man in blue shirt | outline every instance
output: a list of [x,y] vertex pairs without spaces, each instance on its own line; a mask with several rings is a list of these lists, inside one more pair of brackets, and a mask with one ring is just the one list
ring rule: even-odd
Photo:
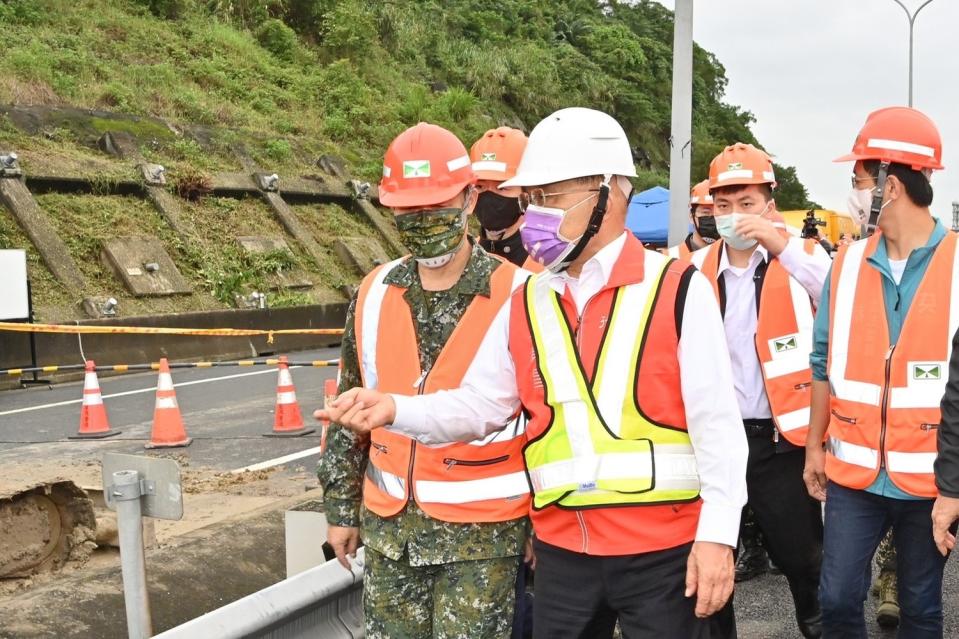
[[954,285],[956,240],[928,210],[932,201],[931,170],[941,169],[941,142],[935,125],[920,112],[903,106],[879,110],[869,116],[850,153],[837,161],[855,161],[851,201],[858,202],[870,229],[881,232],[841,250],[824,289],[814,326],[812,403],[804,476],[810,495],[826,502],[823,563],[820,590],[825,638],[866,638],[863,605],[869,583],[870,562],[882,537],[892,527],[897,555],[901,613],[901,637],[942,637],[942,573],[945,560],[933,542],[930,516],[936,491],[932,473],[940,401],[945,385],[945,367],[959,314],[949,312]]

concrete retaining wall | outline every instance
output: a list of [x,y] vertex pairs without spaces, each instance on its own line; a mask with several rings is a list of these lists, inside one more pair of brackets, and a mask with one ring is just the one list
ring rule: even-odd
[[[164,357],[180,361],[242,358],[329,346],[340,343],[339,335],[275,335],[273,344],[267,344],[267,336],[245,337],[216,337],[124,334],[91,334],[87,335],[36,333],[38,365],[57,365],[82,363],[85,357],[104,365],[149,363]],[[227,328],[271,330],[321,328],[343,328],[348,303],[331,304],[272,309],[250,309],[184,313],[159,316],[133,317],[78,321],[80,325],[114,325],[187,328]],[[0,332],[0,368],[12,368],[28,366],[30,362],[29,333]]]

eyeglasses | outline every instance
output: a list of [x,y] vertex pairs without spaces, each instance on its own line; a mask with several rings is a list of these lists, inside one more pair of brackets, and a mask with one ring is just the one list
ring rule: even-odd
[[858,183],[864,181],[876,180],[875,176],[860,177],[854,174],[851,177],[851,184],[854,189],[858,188]]
[[597,188],[591,189],[585,189],[569,191],[545,193],[542,188],[536,188],[528,191],[524,191],[518,196],[519,209],[525,213],[527,207],[531,204],[535,206],[545,206],[546,199],[554,196],[583,193],[597,193],[601,190]]

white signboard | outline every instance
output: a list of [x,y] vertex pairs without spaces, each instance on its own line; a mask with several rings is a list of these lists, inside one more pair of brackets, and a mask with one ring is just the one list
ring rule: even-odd
[[27,280],[26,251],[22,249],[12,249],[10,250],[0,250],[0,321],[29,319],[29,298]]

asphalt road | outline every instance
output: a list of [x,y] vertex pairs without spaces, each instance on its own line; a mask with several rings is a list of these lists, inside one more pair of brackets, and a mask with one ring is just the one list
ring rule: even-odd
[[[736,586],[735,606],[739,639],[784,639],[801,638],[794,621],[792,603],[785,577],[768,574]],[[944,601],[945,621],[944,638],[959,638],[959,571],[955,557],[950,559],[947,564],[944,580]],[[896,630],[882,630],[875,622],[876,599],[870,595],[867,601],[866,618],[869,638],[895,639]],[[878,574],[874,568],[874,576]]]
[[[231,470],[281,457],[319,445],[319,432],[296,438],[266,438],[261,435],[271,431],[273,425],[277,375],[274,366],[235,368],[181,369],[172,372],[178,402],[187,432],[195,441],[187,448],[169,449],[185,456],[192,465]],[[84,459],[98,457],[101,452],[142,453],[144,443],[149,440],[155,401],[156,373],[147,372],[99,378],[111,429],[122,431],[120,435],[100,440],[67,440],[78,430],[82,381],[56,385],[50,390],[40,387],[0,392],[0,468],[5,459],[16,460]],[[303,418],[309,427],[318,426],[312,419],[312,411],[323,404],[323,381],[336,375],[336,368],[293,368],[292,373]],[[297,353],[292,359],[303,361],[338,358],[338,348]],[[318,459],[315,455],[298,460],[302,466],[313,467]]]
[[[188,448],[170,450],[189,459],[191,465],[231,470],[272,460],[320,445],[318,432],[299,438],[279,439],[261,437],[272,428],[277,376],[273,367],[173,370],[179,406],[189,435],[195,440]],[[53,459],[92,459],[104,452],[141,454],[150,432],[154,406],[155,372],[100,378],[112,429],[123,431],[117,436],[102,440],[73,441],[65,439],[77,431],[82,382],[57,385],[51,390],[36,388],[0,392],[0,469],[6,460],[22,462],[33,459],[49,463]],[[736,605],[739,636],[743,639],[799,638],[792,616],[792,605],[784,577],[767,575],[737,586]],[[334,368],[297,368],[292,372],[304,421],[313,427],[311,411],[322,404],[323,381],[335,375]],[[959,572],[953,559],[947,565],[945,583],[946,637],[959,637]],[[874,622],[875,602],[870,598],[866,608],[871,637],[895,637],[895,631],[881,631]],[[336,348],[295,354],[297,360],[330,359],[339,356]],[[297,459],[297,465],[315,468],[317,455]]]

